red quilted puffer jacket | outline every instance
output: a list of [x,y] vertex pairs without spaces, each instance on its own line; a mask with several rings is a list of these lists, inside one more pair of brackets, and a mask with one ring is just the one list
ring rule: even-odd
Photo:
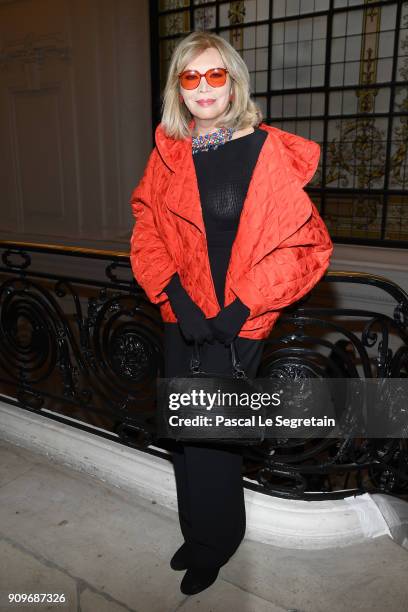
[[[303,188],[315,174],[320,155],[320,146],[315,142],[266,124],[261,123],[259,127],[268,133],[252,175],[233,245],[226,278],[224,302],[225,307],[238,296],[251,311],[238,336],[260,340],[268,336],[282,309],[304,296],[320,279],[327,269],[333,246],[326,227],[316,208]],[[177,322],[164,288],[174,273],[178,272],[184,288],[208,318],[215,317],[223,305],[219,304],[212,279],[199,192],[191,148],[191,137],[177,140],[166,136],[161,123],[155,130],[155,146],[151,153],[142,178],[131,195],[131,204],[136,221],[131,239],[130,260],[134,276],[152,303],[159,305],[164,322]]]

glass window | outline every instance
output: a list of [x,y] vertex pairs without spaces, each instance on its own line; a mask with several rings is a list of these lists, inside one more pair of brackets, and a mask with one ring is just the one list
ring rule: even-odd
[[216,31],[241,54],[249,70],[251,94],[261,110],[264,122],[316,141],[321,145],[321,157],[316,175],[306,188],[326,222],[335,241],[408,247],[408,120],[408,0],[368,3],[362,0],[245,0],[230,2],[212,0],[161,0],[150,3],[152,48],[159,50],[153,59],[157,83],[153,83],[155,125],[160,120],[159,111],[169,63],[174,48],[180,38],[196,29]]

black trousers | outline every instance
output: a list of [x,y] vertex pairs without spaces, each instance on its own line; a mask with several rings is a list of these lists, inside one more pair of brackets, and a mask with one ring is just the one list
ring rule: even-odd
[[[246,527],[246,519],[242,473],[242,450],[238,447],[212,447],[201,442],[187,443],[171,441],[170,448],[173,461],[176,483],[180,527],[186,543],[190,567],[205,568],[223,566],[237,549],[244,536]],[[164,323],[164,344],[165,377],[186,377],[189,373],[189,365],[192,349],[191,345],[186,343],[176,323]],[[230,349],[215,341],[213,345],[206,343],[200,347],[202,365],[205,370],[222,374],[231,372]],[[262,355],[264,341],[241,338],[236,338],[235,344],[239,358],[248,376],[255,378]]]

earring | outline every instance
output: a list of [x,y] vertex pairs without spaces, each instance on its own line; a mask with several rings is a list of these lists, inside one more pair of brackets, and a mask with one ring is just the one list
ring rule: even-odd
[[232,101],[234,98],[234,94],[232,94],[229,96],[229,100]]
[[183,100],[183,97],[180,93],[179,96],[179,100],[181,103],[185,100]]

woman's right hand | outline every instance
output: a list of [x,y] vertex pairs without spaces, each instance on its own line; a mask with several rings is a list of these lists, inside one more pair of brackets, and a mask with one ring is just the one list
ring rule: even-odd
[[211,343],[214,342],[214,333],[204,314],[187,293],[181,284],[178,274],[176,272],[164,290],[168,295],[172,309],[176,315],[181,333],[188,342],[194,341],[202,344],[206,341]]
[[197,307],[197,313],[192,308],[191,312],[187,318],[178,317],[178,323],[181,331],[184,337],[187,341],[194,341],[201,345],[205,342],[214,343],[214,334],[204,315],[200,309]]

